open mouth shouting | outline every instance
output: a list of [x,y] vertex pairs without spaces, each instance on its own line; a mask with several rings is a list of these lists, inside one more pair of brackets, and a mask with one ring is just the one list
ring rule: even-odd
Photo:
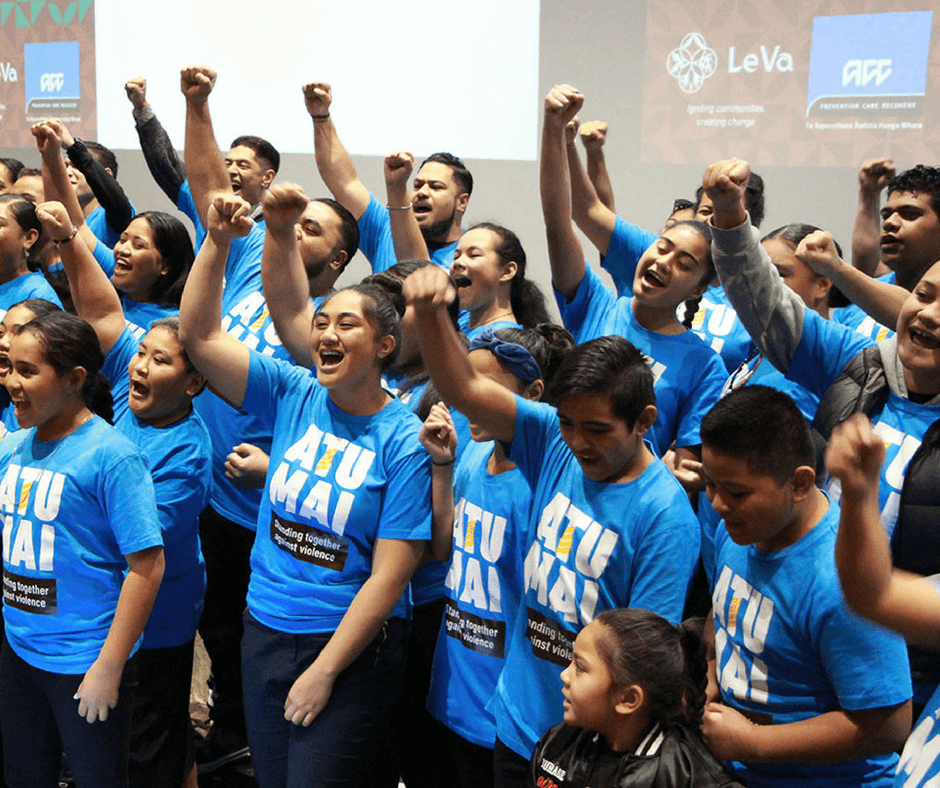
[[929,350],[935,350],[940,349],[940,339],[935,332],[931,332],[921,328],[911,326],[908,330],[912,344],[919,347]]

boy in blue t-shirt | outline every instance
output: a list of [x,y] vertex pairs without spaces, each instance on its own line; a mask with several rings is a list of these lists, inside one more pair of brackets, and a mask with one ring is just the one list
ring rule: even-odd
[[903,639],[853,616],[840,592],[834,557],[839,507],[815,486],[815,451],[804,417],[789,396],[763,385],[737,389],[713,406],[701,424],[706,491],[723,523],[714,534],[713,608],[715,631],[715,681],[722,702],[707,704],[703,722],[704,739],[715,755],[742,770],[749,786],[890,786],[897,760],[896,751],[910,730],[911,686]]

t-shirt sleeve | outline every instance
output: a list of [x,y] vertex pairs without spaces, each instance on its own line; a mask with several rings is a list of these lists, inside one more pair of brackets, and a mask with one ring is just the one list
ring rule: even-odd
[[622,282],[625,290],[629,290],[633,280],[638,262],[643,253],[657,240],[658,236],[631,223],[627,222],[618,215],[615,220],[615,225],[608,246],[606,254],[601,256],[601,266],[610,273],[613,278]]
[[394,251],[388,208],[380,203],[374,196],[370,194],[370,201],[365,211],[358,221],[360,234],[359,249],[369,261],[375,274],[387,269],[397,261]]
[[813,311],[806,309],[804,319],[802,335],[789,367],[786,371],[786,377],[802,386],[817,396],[821,396],[830,387],[845,365],[851,359],[875,341],[844,326],[826,320]]
[[378,531],[378,538],[413,540],[431,539],[431,458],[417,440],[416,432],[412,440],[403,441],[389,468]]
[[242,410],[251,413],[272,430],[275,422],[278,402],[291,389],[300,386],[303,379],[311,379],[311,373],[308,369],[296,366],[250,349],[249,373]]
[[694,384],[688,395],[682,403],[677,417],[675,443],[676,447],[698,446],[701,442],[699,433],[701,421],[720,397],[727,377],[727,372],[719,355],[709,349],[707,354],[702,354],[707,360],[703,365],[704,374]]
[[898,704],[912,698],[912,687],[907,650],[903,639],[898,635],[864,620],[853,614],[844,602],[841,593],[836,589],[831,602],[815,622],[814,640],[841,707],[847,710],[863,710]]
[[194,226],[196,235],[196,240],[195,249],[198,251],[205,237],[206,233],[201,223],[194,201],[191,191],[188,178],[182,184],[177,194],[176,204],[178,209],[182,212],[190,219]]
[[561,441],[556,409],[549,405],[532,401],[516,395],[516,415],[513,440],[507,456],[519,466],[520,470],[534,489],[542,469],[546,466],[555,443]]
[[115,259],[113,249],[104,244],[101,240],[98,240],[93,250],[93,255],[96,260],[106,275],[110,278],[113,276],[115,267]]
[[572,334],[578,344],[607,334],[606,322],[617,302],[617,297],[602,281],[587,262],[585,274],[573,298],[569,301],[556,290],[555,297],[564,325]]
[[125,555],[163,544],[157,513],[155,494],[151,476],[143,458],[139,453],[133,452],[119,458],[106,473],[101,474],[99,494],[120,551]]

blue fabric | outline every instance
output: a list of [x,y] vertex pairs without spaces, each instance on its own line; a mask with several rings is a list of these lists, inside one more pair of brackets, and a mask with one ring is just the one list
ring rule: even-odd
[[789,379],[758,351],[756,345],[752,342],[748,356],[729,378],[725,385],[726,393],[742,385],[765,385],[787,394],[793,399],[808,422],[813,422],[820,399],[818,395],[795,382]]
[[[375,539],[421,540],[430,538],[430,459],[417,437],[421,422],[395,399],[373,416],[354,416],[338,409],[310,371],[252,351],[244,407],[275,433],[268,478],[258,517],[259,526],[252,555],[248,607],[252,615],[265,626],[288,633],[334,632],[356,594],[371,574]],[[402,617],[407,613],[407,595],[397,602],[391,615]]]
[[564,324],[579,344],[601,336],[615,334],[625,337],[649,359],[654,377],[658,418],[646,436],[659,456],[663,455],[674,441],[677,448],[700,445],[699,428],[701,420],[719,397],[727,374],[718,355],[690,330],[677,335],[658,334],[644,328],[636,321],[629,298],[617,298],[588,265],[585,274],[571,302],[556,291],[556,299]]
[[127,328],[129,328],[134,338],[139,342],[149,330],[152,323],[165,317],[179,316],[179,308],[168,304],[164,304],[134,301],[121,294],[121,301]]
[[201,418],[194,412],[166,428],[155,428],[139,420],[130,409],[128,401],[129,384],[128,365],[137,352],[139,343],[130,328],[126,327],[106,356],[103,371],[111,381],[114,400],[114,426],[135,444],[146,459],[151,471],[164,547],[166,568],[160,589],[144,633],[143,647],[148,649],[182,645],[193,639],[202,610],[206,583],[205,568],[199,541],[199,515],[208,504],[211,485],[211,440]]
[[[904,639],[851,614],[842,596],[833,555],[840,511],[833,503],[820,522],[794,544],[772,553],[733,543],[723,526],[715,532],[715,584],[713,592],[717,670],[723,703],[739,710],[759,715],[774,725],[809,719],[833,710],[863,710],[899,704],[911,698],[911,683]],[[898,755],[892,754],[829,765],[745,763],[748,786],[889,786]]]
[[[85,224],[99,240],[108,247],[112,249],[120,239],[123,231],[117,231],[111,227],[107,220],[106,213],[104,207],[99,204],[85,219]],[[130,207],[132,216],[136,215],[136,209],[131,203]]]
[[28,272],[0,285],[0,321],[8,309],[19,302],[31,298],[40,298],[51,302],[61,307],[61,302],[52,287],[39,272]]
[[606,253],[602,252],[600,260],[601,267],[611,275],[618,297],[631,297],[634,277],[638,263],[643,254],[658,238],[657,234],[627,222],[618,215],[615,219],[615,226],[610,239]]
[[522,382],[529,383],[541,378],[541,370],[531,353],[523,346],[502,340],[495,336],[492,325],[487,325],[485,329],[474,337],[470,344],[469,352],[481,349],[488,350]]
[[527,759],[541,735],[560,718],[562,706],[560,671],[571,661],[571,645],[578,632],[604,610],[626,605],[655,611],[676,624],[681,618],[688,586],[699,556],[699,527],[684,491],[662,462],[655,460],[635,481],[619,484],[597,482],[587,478],[561,437],[555,408],[518,397],[514,437],[509,455],[534,490],[524,558],[523,599],[511,630],[508,653],[491,708],[496,718],[498,738]]
[[749,352],[752,341],[750,336],[734,310],[721,285],[709,287],[703,296],[691,324],[691,329],[720,355],[728,371],[733,372],[744,360]]
[[113,248],[106,245],[99,239],[92,251],[93,255],[98,263],[109,279],[113,277],[115,266],[115,258]]
[[[370,201],[365,211],[358,221],[360,236],[359,249],[370,263],[374,273],[385,271],[398,262],[393,243],[388,208],[370,194]],[[451,244],[429,251],[431,261],[446,270],[450,269],[458,242],[454,240]]]
[[427,707],[433,716],[468,741],[492,750],[496,737],[496,720],[485,705],[494,694],[509,640],[508,630],[518,610],[523,582],[523,554],[530,514],[531,492],[528,482],[517,467],[495,476],[487,472],[487,463],[495,445],[490,441],[482,443],[473,442],[464,451],[454,471],[455,511],[453,551],[445,584],[447,604],[436,648]]
[[122,434],[96,416],[59,441],[43,442],[35,438],[35,428],[16,432],[0,441],[0,505],[3,511],[4,616],[7,640],[19,657],[34,667],[54,673],[84,673],[98,656],[112,622],[127,567],[125,555],[162,544],[151,475],[138,449]]
[[940,717],[940,688],[939,686],[925,706],[923,712],[914,727],[901,754],[893,784],[895,788],[934,788],[940,780]]
[[[895,334],[894,327],[887,327],[877,322],[855,303],[848,306],[839,308],[832,311],[831,319],[835,322],[848,327],[860,334],[876,342],[880,342]],[[879,277],[878,281],[896,285],[895,272]]]

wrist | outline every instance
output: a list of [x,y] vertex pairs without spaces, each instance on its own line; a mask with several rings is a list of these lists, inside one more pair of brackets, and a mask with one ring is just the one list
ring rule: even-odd
[[325,114],[316,114],[310,113],[310,117],[311,117],[314,123],[321,123],[326,121],[330,119],[330,113],[326,112]]
[[443,468],[452,466],[455,462],[455,457],[451,457],[450,459],[440,462],[432,457],[432,463],[434,467],[438,467]]
[[53,238],[53,242],[57,245],[62,245],[70,243],[76,236],[79,232],[78,228],[73,226],[70,233],[65,237],[61,239]]

